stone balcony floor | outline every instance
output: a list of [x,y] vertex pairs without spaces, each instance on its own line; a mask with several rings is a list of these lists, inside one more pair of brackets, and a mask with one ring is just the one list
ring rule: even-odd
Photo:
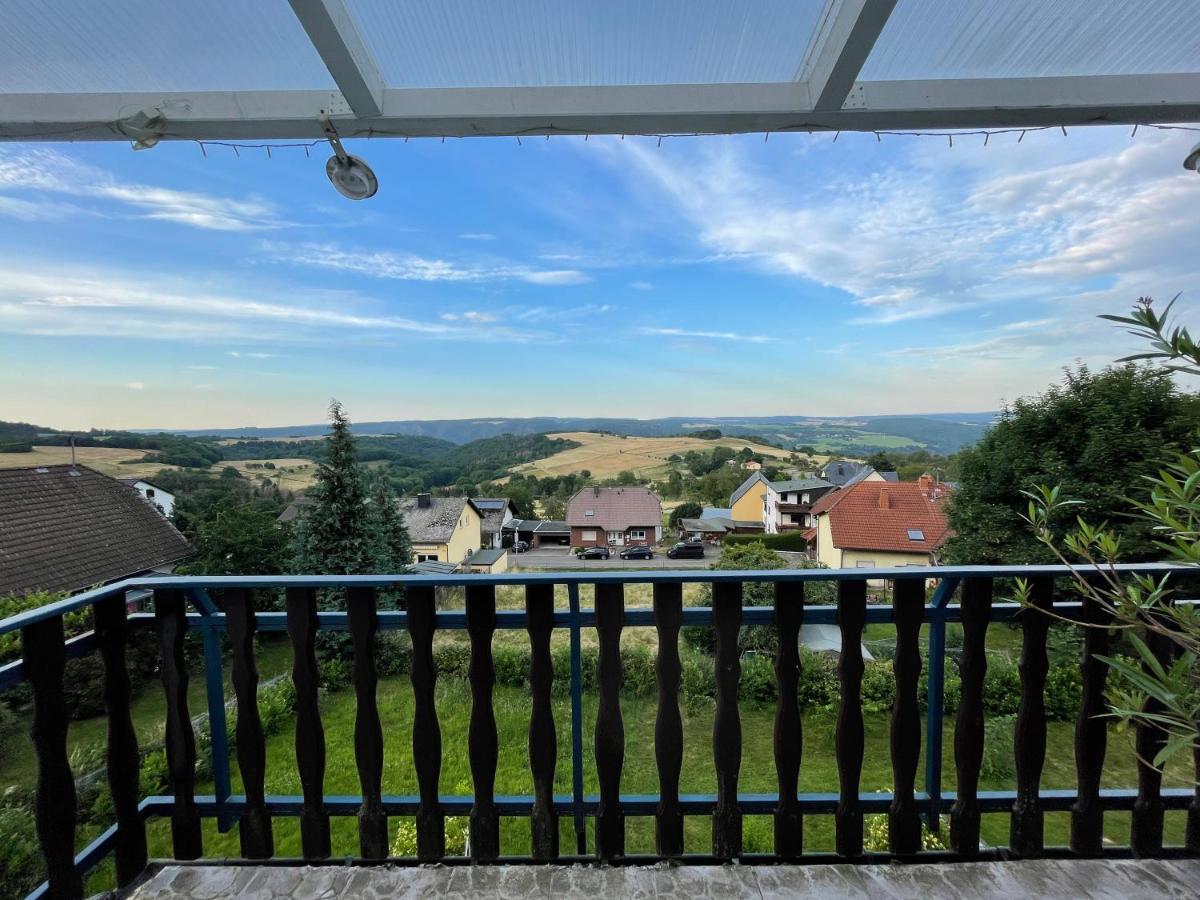
[[138,900],[215,900],[231,896],[248,900],[371,900],[375,898],[458,898],[462,900],[567,897],[616,898],[701,898],[769,900],[795,897],[923,900],[993,898],[1090,898],[1118,900],[1200,897],[1200,860],[1031,860],[1025,861],[925,864],[714,866],[422,866],[223,866],[218,864],[162,865],[149,873],[148,879],[126,896]]

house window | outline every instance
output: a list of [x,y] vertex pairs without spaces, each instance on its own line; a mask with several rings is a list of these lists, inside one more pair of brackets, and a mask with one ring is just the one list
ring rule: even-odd
[[418,553],[416,556],[417,563],[429,561],[438,561],[438,554],[434,553]]
[[145,495],[148,499],[155,497],[155,490],[151,488],[147,488]]
[[593,530],[591,531],[581,531],[581,539],[585,541],[595,541],[597,538],[597,532]]
[[856,568],[876,568],[874,560],[859,560],[856,564]]
[[802,514],[789,514],[789,522],[795,524],[799,524],[802,520]]
[[804,504],[810,504],[810,494],[806,493],[801,496],[801,502]]
[[632,540],[645,540],[646,533],[644,529],[631,529],[629,532],[629,538]]
[[907,533],[909,540],[916,541],[924,541],[925,537],[922,529],[908,529]]

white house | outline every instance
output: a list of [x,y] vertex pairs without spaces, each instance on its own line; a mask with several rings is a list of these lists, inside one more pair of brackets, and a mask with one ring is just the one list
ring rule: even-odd
[[144,479],[130,478],[119,479],[124,484],[134,489],[148,502],[155,507],[165,516],[169,518],[173,517],[173,510],[175,498],[173,494]]
[[767,483],[763,499],[763,522],[766,533],[772,534],[806,528],[810,508],[824,495],[836,489],[834,485],[820,478],[801,478]]

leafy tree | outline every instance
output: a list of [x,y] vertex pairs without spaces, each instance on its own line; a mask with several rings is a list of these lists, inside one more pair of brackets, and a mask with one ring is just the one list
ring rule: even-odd
[[897,464],[888,454],[882,451],[871,454],[867,459],[866,463],[878,471],[883,472],[897,471]]
[[1002,412],[1000,420],[976,446],[961,452],[959,486],[948,502],[949,523],[956,534],[947,543],[943,554],[947,562],[965,564],[1040,563],[1054,559],[1046,546],[1025,528],[1022,517],[1029,504],[1022,487],[1057,482],[1065,495],[1079,500],[1078,512],[1093,520],[1116,518],[1127,560],[1157,557],[1149,523],[1128,517],[1125,497],[1190,439],[1200,421],[1197,399],[1178,392],[1168,373],[1127,364],[1095,373],[1084,367],[1067,372],[1063,382],[1039,396],[1020,399]]
[[559,497],[546,497],[541,500],[542,514],[543,519],[558,521],[565,520],[567,513],[567,505],[566,501]]
[[523,482],[519,482],[515,480],[509,484],[506,494],[516,510],[516,517],[521,518],[534,518],[535,513],[534,496],[533,491]]
[[630,470],[623,470],[619,472],[616,480],[619,485],[634,485],[638,483],[638,480],[634,472]]
[[681,519],[686,518],[698,518],[702,512],[702,508],[700,504],[695,502],[685,502],[674,508],[670,514],[669,519],[669,524],[673,527],[677,527]]
[[[760,542],[727,545],[722,548],[721,557],[708,568],[715,570],[771,570],[788,568],[787,560]],[[778,649],[778,631],[772,626],[742,626],[739,632],[739,647],[742,651],[753,650],[774,655]],[[753,582],[743,585],[742,606],[769,606],[774,604],[774,585],[762,582]],[[684,639],[690,646],[710,654],[715,651],[715,629],[711,626],[688,626],[681,631]],[[691,605],[707,607],[712,605],[712,586],[705,583]]]
[[270,575],[283,573],[287,559],[288,532],[277,523],[275,509],[255,504],[235,495],[226,495],[202,513],[192,524],[190,535],[196,553],[179,571],[184,574],[227,575]]

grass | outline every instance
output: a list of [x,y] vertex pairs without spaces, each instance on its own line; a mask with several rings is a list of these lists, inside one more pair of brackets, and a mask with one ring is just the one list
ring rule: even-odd
[[788,459],[790,451],[726,436],[712,441],[689,437],[625,437],[587,432],[569,432],[548,435],[553,438],[566,438],[582,445],[554,454],[549,457],[513,467],[512,471],[544,477],[588,470],[594,478],[602,479],[616,476],[619,472],[627,470],[642,478],[661,475],[668,469],[668,456],[695,450],[707,451],[716,446],[725,446],[737,449],[747,446],[766,457]]
[[[416,794],[417,786],[411,752],[412,690],[406,678],[381,679],[378,696],[385,740],[384,793]],[[496,787],[498,794],[530,794],[532,787],[527,755],[528,695],[522,689],[497,687],[494,695],[500,748]],[[447,679],[438,684],[437,699],[444,748],[440,783],[443,794],[468,795],[472,789],[467,754],[470,697],[465,681]],[[652,747],[656,704],[652,698],[623,698],[622,703],[626,735],[623,793],[656,793],[657,773]],[[348,692],[325,698],[323,712],[328,751],[326,791],[331,794],[357,794],[359,788],[352,750],[354,701]],[[773,792],[776,788],[773,757],[773,706],[750,706],[742,708],[743,750],[740,792]],[[682,793],[715,793],[715,777],[712,762],[712,708],[703,707],[685,712]],[[805,717],[801,791],[836,792],[837,772],[833,749],[834,719],[832,713],[821,712]],[[866,715],[866,746],[862,782],[863,790],[887,790],[892,783],[886,714]],[[291,732],[283,732],[268,740],[267,794],[300,794]],[[1074,784],[1071,724],[1050,723],[1044,784],[1045,788],[1071,788]],[[1106,787],[1136,785],[1136,774],[1126,735],[1112,737],[1104,781]],[[554,703],[558,737],[557,793],[570,793],[569,700],[559,697]],[[529,853],[528,819],[513,817],[501,819],[501,853]],[[584,705],[584,751],[585,791],[598,792],[591,742],[596,712],[595,697],[587,696]],[[833,816],[815,814],[805,819],[805,845],[809,851],[833,848]],[[769,817],[746,816],[744,828],[746,852],[766,852],[772,848],[772,826]],[[627,853],[653,852],[653,819],[632,817],[627,820]],[[333,819],[333,856],[357,854],[356,820],[352,816]],[[205,822],[205,856],[239,856],[237,832],[219,835],[213,822]],[[688,816],[685,823],[686,852],[707,852],[712,838],[707,816]],[[274,825],[277,855],[296,855],[299,851],[298,819],[277,818]],[[989,845],[1006,845],[1010,817],[1000,814],[983,816],[982,840]],[[1111,814],[1105,819],[1107,839],[1118,844],[1128,842],[1128,814]],[[163,820],[151,825],[151,855],[170,855],[169,825]],[[1047,815],[1046,840],[1050,846],[1067,842],[1067,815]],[[943,787],[953,789],[952,724],[946,724]],[[1168,815],[1167,840],[1181,843],[1184,827],[1180,815]],[[1012,778],[983,779],[981,790],[1012,788]],[[567,820],[560,821],[563,852],[574,845]],[[1173,785],[1186,784],[1185,772],[1174,772],[1166,780]],[[918,791],[923,785],[923,761],[918,771]],[[211,793],[211,785],[200,785],[198,791]],[[235,791],[241,790],[235,767]],[[389,823],[394,836],[399,821]]]
[[[179,468],[158,463],[145,463],[139,462],[151,451],[105,447],[79,447],[75,449],[76,462],[113,477],[147,477],[163,470]],[[35,446],[31,452],[0,454],[0,468],[19,468],[70,464],[72,457],[71,448],[66,446]]]

